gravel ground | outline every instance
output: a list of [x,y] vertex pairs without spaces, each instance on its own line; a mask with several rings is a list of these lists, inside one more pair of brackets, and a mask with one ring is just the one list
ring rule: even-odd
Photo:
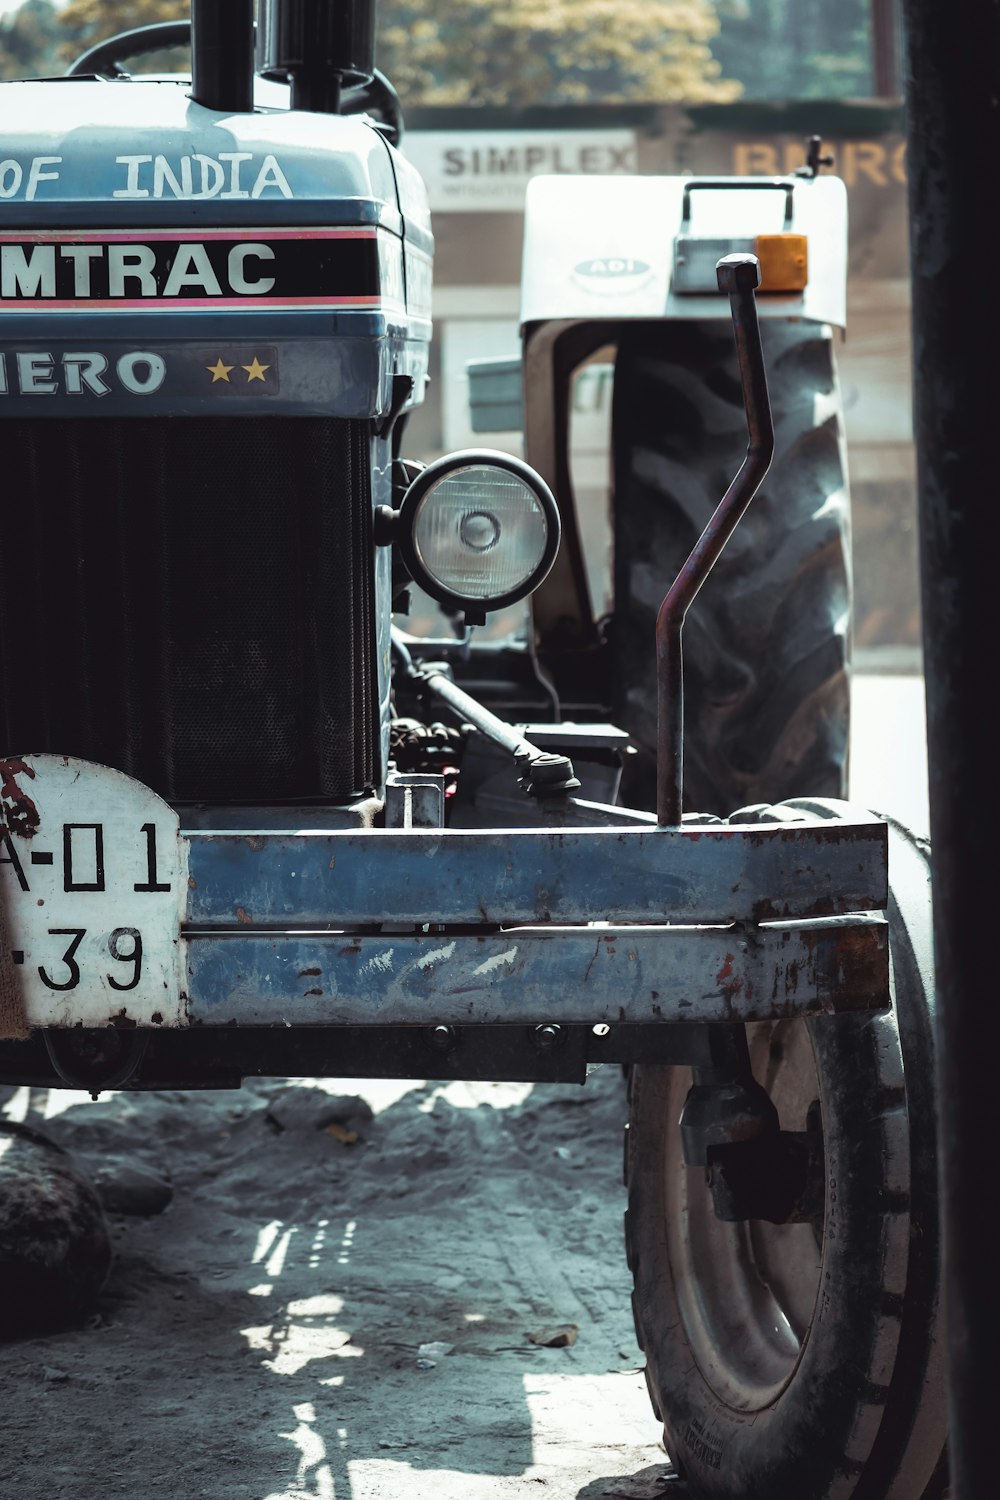
[[[39,1090],[0,1091],[7,1115],[41,1127],[107,1180],[140,1166],[173,1184],[172,1203],[155,1217],[113,1216],[114,1265],[98,1308],[81,1327],[0,1348],[0,1382],[7,1434],[0,1466],[0,1493],[63,1500],[137,1492],[147,1500],[313,1497],[324,1500],[479,1500],[547,1495],[553,1500],[653,1497],[675,1492],[645,1390],[629,1309],[629,1280],[622,1247],[621,1129],[626,1105],[620,1069],[598,1068],[585,1087],[323,1081],[254,1083],[235,1093],[88,1096]],[[561,1347],[536,1342],[565,1331]]]

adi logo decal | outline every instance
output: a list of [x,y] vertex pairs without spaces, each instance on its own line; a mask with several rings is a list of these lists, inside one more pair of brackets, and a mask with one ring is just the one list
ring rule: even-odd
[[608,256],[610,257],[597,257],[578,263],[574,268],[574,274],[580,277],[606,280],[615,279],[619,280],[634,276],[644,275],[652,270],[646,262],[637,259]]
[[606,297],[621,297],[636,293],[647,287],[654,275],[652,267],[644,261],[630,257],[608,255],[593,257],[579,262],[573,267],[572,279],[581,290],[595,296]]

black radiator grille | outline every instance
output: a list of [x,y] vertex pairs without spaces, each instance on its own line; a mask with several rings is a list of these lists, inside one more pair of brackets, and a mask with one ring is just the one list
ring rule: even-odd
[[367,424],[331,419],[212,418],[5,420],[5,492],[0,599],[0,724],[4,753],[50,751],[79,756],[122,769],[173,801],[342,800],[372,784],[375,736],[370,454]]

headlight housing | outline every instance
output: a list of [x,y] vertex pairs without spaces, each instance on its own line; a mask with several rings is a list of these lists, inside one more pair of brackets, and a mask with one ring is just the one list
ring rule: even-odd
[[395,534],[405,565],[416,583],[433,598],[476,617],[527,598],[548,574],[558,548],[560,533],[558,510],[551,492],[538,474],[518,458],[489,450],[468,450],[448,455],[427,466],[410,484],[400,505]]

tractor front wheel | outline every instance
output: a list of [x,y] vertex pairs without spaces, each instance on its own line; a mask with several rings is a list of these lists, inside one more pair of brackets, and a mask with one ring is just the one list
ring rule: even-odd
[[[784,1130],[811,1132],[818,1138],[822,1177],[812,1222],[723,1222],[716,1217],[704,1169],[684,1166],[677,1122],[691,1080],[687,1069],[638,1065],[630,1080],[627,1241],[634,1282],[635,1319],[654,1407],[664,1424],[666,1449],[699,1500],[849,1500],[931,1500],[944,1494],[946,1393],[940,1323],[928,863],[925,850],[902,830],[890,824],[892,1010],[888,1013],[757,1024],[746,1028],[755,1077],[771,1095]],[[811,812],[835,816],[837,804],[809,804]]]

